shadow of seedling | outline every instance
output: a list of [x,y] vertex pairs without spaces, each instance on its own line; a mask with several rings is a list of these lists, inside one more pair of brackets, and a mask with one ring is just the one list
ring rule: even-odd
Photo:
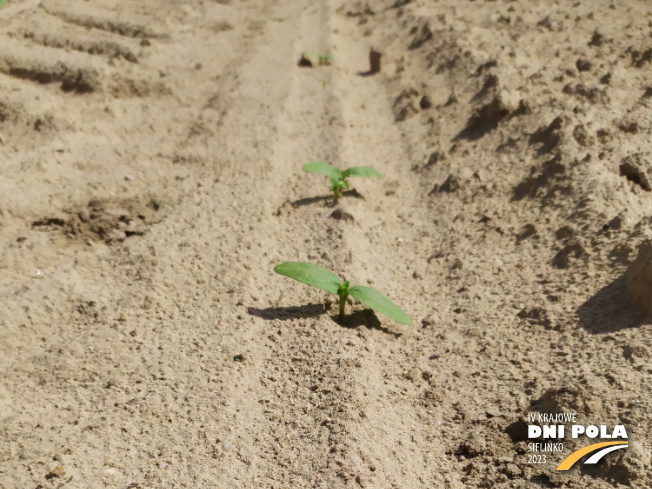
[[359,193],[356,189],[352,189],[344,191],[343,192],[343,196],[346,197],[350,197],[363,200],[366,200],[363,195]]
[[[248,308],[248,314],[258,317],[265,320],[279,320],[283,321],[318,317],[326,313],[325,305],[318,302],[301,306],[277,307],[273,307],[262,309],[251,307]],[[372,309],[366,309],[346,316],[342,320],[338,319],[338,315],[330,315],[331,319],[340,326],[352,329],[363,326],[369,329],[374,329],[398,338],[403,334],[393,332],[382,326],[380,321]]]
[[303,198],[290,202],[290,204],[293,208],[297,208],[314,204],[321,202],[332,201],[332,195],[328,195],[320,196]]
[[369,309],[364,309],[364,310],[356,312],[346,316],[340,320],[338,315],[331,315],[331,319],[338,324],[346,328],[353,329],[362,326],[366,327],[368,329],[374,329],[397,338],[401,337],[403,333],[396,333],[382,326],[380,321],[373,310]]
[[[325,195],[327,196],[322,196],[303,198],[290,202],[290,204],[293,208],[297,208],[314,204],[321,202],[328,202],[328,207],[333,207],[337,204],[333,200],[333,195]],[[363,195],[359,193],[356,189],[351,189],[342,192],[343,197],[350,197],[363,200],[366,200]]]
[[627,273],[625,273],[610,284],[603,288],[578,308],[579,322],[580,327],[594,334],[604,334],[618,331],[623,329],[639,327],[649,321],[647,314],[638,307],[631,299],[627,291]]
[[248,314],[267,320],[289,320],[310,318],[319,316],[325,313],[324,305],[320,303],[314,303],[301,306],[279,307],[274,307],[261,309],[250,307],[248,309]]

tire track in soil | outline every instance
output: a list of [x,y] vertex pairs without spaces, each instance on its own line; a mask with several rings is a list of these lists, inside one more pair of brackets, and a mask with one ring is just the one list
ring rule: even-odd
[[[173,44],[168,40],[158,39],[143,46],[142,40],[83,26],[69,25],[48,16],[40,3],[30,2],[6,5],[0,13],[1,39],[6,48],[0,58],[0,78],[7,89],[0,98],[0,138],[5,150],[20,151],[23,156],[18,162],[8,154],[2,159],[8,162],[3,168],[5,187],[17,186],[21,198],[5,195],[4,205],[13,209],[8,214],[23,218],[24,211],[36,213],[33,219],[43,218],[43,212],[63,212],[62,206],[79,206],[82,202],[113,195],[126,175],[149,181],[148,189],[158,187],[153,184],[154,176],[159,176],[158,184],[165,187],[166,159],[160,155],[172,145],[171,115],[190,110],[186,87],[180,88],[176,79],[162,77],[161,69],[171,69],[161,61],[160,51]],[[21,180],[20,173],[33,166],[39,167],[43,179],[57,179],[45,192],[38,192],[40,182]],[[84,1],[83,8],[89,18],[115,16],[115,8]],[[160,12],[150,12],[146,15],[130,16],[136,29],[141,23],[156,23]],[[186,49],[192,35],[183,34],[183,39],[174,48]],[[129,17],[139,5],[120,7],[121,14]],[[128,187],[135,195],[140,189],[137,180]],[[176,111],[159,108],[166,102],[176,107]],[[125,60],[137,52],[139,64]],[[164,63],[176,63],[175,56],[167,56]],[[59,173],[60,165],[66,165],[69,171]],[[62,12],[74,8],[68,4],[61,7]],[[172,7],[167,15],[179,11]],[[117,190],[122,193],[128,191],[123,187]]]

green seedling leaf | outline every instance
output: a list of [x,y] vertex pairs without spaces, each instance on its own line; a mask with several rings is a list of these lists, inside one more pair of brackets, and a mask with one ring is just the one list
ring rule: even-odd
[[411,323],[411,318],[397,305],[381,293],[373,288],[362,286],[354,286],[349,289],[350,296],[351,295],[362,303],[379,312],[386,315],[401,324],[410,325]]
[[342,179],[342,172],[333,166],[325,162],[317,161],[313,161],[303,166],[302,170],[307,172],[325,175],[332,179],[336,179],[338,180]]
[[313,264],[301,262],[285,262],[275,267],[274,270],[277,274],[283,275],[303,283],[337,295],[340,288],[343,284],[337,276],[328,270]]
[[383,178],[383,175],[372,167],[363,166],[361,167],[352,167],[347,169],[342,172],[342,177],[344,178],[356,176],[365,177],[377,177],[381,179]]
[[402,309],[381,293],[373,288],[362,286],[356,286],[350,287],[350,281],[343,282],[333,273],[321,267],[312,264],[301,262],[285,262],[275,267],[274,271],[279,274],[337,295],[339,296],[339,318],[343,318],[347,298],[350,295],[369,307],[392,318],[399,323],[407,325],[411,324],[411,319]]
[[7,2],[7,0],[0,0],[0,7],[3,7]]
[[303,56],[307,56],[312,57],[318,60],[320,65],[329,65],[331,60],[335,60],[335,56],[331,54],[321,54],[309,51],[305,51]]

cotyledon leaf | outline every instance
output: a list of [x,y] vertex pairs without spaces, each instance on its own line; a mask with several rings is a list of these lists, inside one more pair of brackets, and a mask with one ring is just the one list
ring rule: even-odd
[[344,178],[356,176],[365,177],[370,177],[374,176],[382,179],[383,175],[372,167],[362,166],[360,167],[352,167],[348,168],[342,172],[343,179]]
[[325,162],[317,161],[312,162],[308,163],[302,167],[302,170],[307,172],[321,174],[328,176],[332,178],[341,179],[342,177],[342,172],[335,167]]
[[285,262],[275,267],[274,270],[278,274],[286,276],[305,284],[310,285],[334,294],[338,294],[339,289],[342,285],[342,281],[332,272],[319,266],[303,262]]
[[349,294],[362,303],[379,312],[386,315],[401,324],[409,325],[412,322],[410,317],[398,306],[378,291],[372,288],[363,286],[354,286],[349,289]]

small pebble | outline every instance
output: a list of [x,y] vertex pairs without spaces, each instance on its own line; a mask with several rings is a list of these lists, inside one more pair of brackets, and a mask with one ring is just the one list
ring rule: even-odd
[[232,444],[228,442],[224,442],[223,445],[224,450],[226,451],[230,451],[232,448]]
[[52,469],[49,473],[47,478],[59,478],[64,476],[65,474],[65,470],[63,466],[62,465],[58,465]]

